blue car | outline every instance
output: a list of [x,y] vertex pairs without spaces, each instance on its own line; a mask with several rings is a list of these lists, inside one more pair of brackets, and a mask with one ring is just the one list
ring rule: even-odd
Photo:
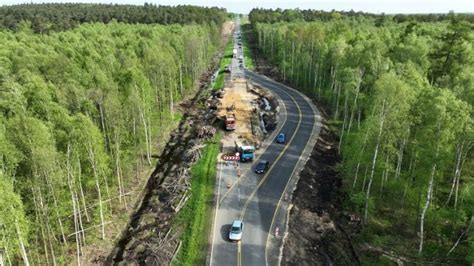
[[277,143],[283,144],[284,142],[285,144],[286,138],[286,134],[284,133],[280,133],[277,137],[276,139]]

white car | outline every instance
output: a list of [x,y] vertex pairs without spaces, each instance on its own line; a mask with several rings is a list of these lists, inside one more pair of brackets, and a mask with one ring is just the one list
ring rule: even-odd
[[243,222],[239,220],[235,220],[232,224],[230,229],[229,236],[229,240],[232,241],[240,241],[242,238],[242,234],[244,226]]

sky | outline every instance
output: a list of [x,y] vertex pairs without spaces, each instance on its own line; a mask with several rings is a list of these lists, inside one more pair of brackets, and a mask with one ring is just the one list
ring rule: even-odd
[[186,4],[204,6],[216,6],[223,7],[231,12],[247,14],[253,7],[274,8],[292,8],[324,10],[328,11],[332,9],[350,11],[348,10],[361,11],[375,13],[384,13],[388,14],[399,13],[445,13],[452,11],[459,13],[474,13],[474,0],[312,0],[294,0],[290,1],[272,0],[176,0],[110,0],[0,0],[0,5],[10,5],[24,3],[39,3],[48,2],[63,3],[67,2],[78,3],[107,3],[143,5],[145,2],[163,5],[175,5]]

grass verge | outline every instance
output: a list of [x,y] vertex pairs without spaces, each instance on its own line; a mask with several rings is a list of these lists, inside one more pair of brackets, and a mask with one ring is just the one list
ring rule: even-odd
[[185,207],[181,210],[177,219],[177,225],[184,230],[181,238],[182,245],[176,260],[174,261],[173,265],[204,265],[206,260],[208,242],[213,220],[208,218],[212,216],[213,195],[215,186],[215,181],[217,169],[217,155],[218,157],[221,134],[217,134],[212,140],[206,142],[206,146],[202,151],[202,156],[198,163],[193,166],[191,170],[192,178],[191,184],[192,190],[192,194]]
[[251,51],[249,45],[249,37],[248,37],[251,32],[251,26],[248,22],[246,23],[241,25],[242,37],[242,45],[243,49],[245,66],[247,69],[254,70],[255,67],[254,64]]
[[230,37],[224,51],[224,55],[220,62],[219,72],[215,82],[214,85],[213,89],[216,90],[222,89],[224,86],[224,70],[225,66],[230,64],[232,60],[233,54],[233,50],[234,42],[233,37]]

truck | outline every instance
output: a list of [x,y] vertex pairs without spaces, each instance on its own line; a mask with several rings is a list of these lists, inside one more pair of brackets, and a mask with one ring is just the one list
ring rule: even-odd
[[236,58],[237,56],[237,49],[233,49],[233,57]]
[[225,116],[225,128],[227,131],[231,131],[236,129],[236,121],[235,114],[232,112],[228,112]]
[[254,146],[250,145],[243,145],[239,147],[240,161],[242,162],[253,161],[254,157],[254,152],[255,150]]

